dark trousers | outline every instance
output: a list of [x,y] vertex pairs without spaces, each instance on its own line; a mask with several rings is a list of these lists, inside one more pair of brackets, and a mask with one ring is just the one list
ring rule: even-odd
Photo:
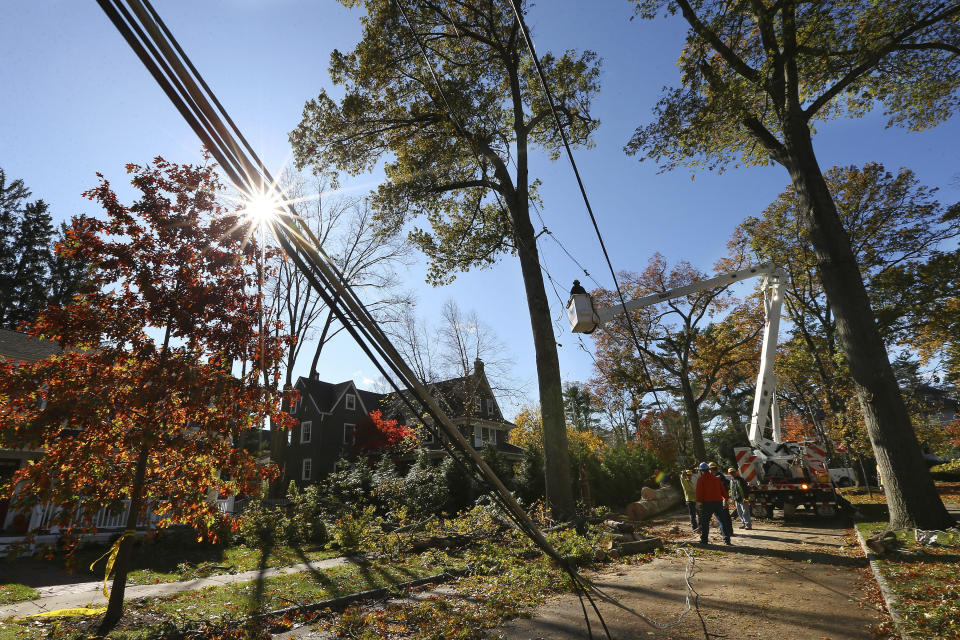
[[686,505],[688,510],[690,521],[691,526],[694,531],[698,528],[698,520],[696,502],[694,501],[686,501]]
[[700,537],[702,543],[707,543],[710,523],[712,515],[716,515],[721,535],[725,541],[729,541],[732,533],[732,523],[724,502],[720,501],[701,502],[700,513]]

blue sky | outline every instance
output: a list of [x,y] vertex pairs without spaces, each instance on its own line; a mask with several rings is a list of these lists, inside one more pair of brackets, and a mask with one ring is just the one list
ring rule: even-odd
[[[0,32],[0,164],[11,178],[22,177],[35,196],[47,200],[56,219],[97,211],[79,195],[95,184],[98,170],[121,188],[126,162],[145,163],[158,154],[177,162],[197,162],[201,145],[93,0],[5,0]],[[593,149],[575,153],[616,269],[641,270],[655,251],[664,254],[670,262],[686,259],[707,273],[725,252],[727,239],[740,220],[760,212],[784,187],[789,178],[781,167],[733,169],[722,174],[678,172],[657,175],[656,167],[626,156],[621,150],[637,125],[647,122],[662,87],[679,81],[675,62],[684,38],[680,20],[632,21],[627,1],[576,2],[553,0],[533,6],[528,18],[538,50],[593,49],[604,59],[602,85],[592,113],[602,121]],[[298,123],[303,104],[322,88],[332,89],[327,74],[328,54],[335,48],[350,50],[360,37],[359,11],[349,11],[333,0],[154,0],[154,6],[266,163],[277,168],[290,159],[286,135]],[[947,204],[960,200],[960,124],[956,119],[924,134],[884,128],[882,113],[820,125],[815,142],[822,168],[880,160],[890,170],[909,166],[924,184],[941,188],[939,199]],[[507,256],[492,268],[460,275],[453,285],[436,289],[425,286],[423,264],[414,265],[403,277],[418,294],[420,315],[436,317],[444,300],[455,299],[463,309],[475,309],[506,344],[516,360],[516,375],[535,391],[534,353],[517,259]],[[547,227],[604,286],[612,285],[568,164],[535,156],[530,172],[543,180],[543,213]],[[374,369],[342,333],[321,364],[321,376],[332,381],[375,377]],[[586,380],[591,374],[589,361],[563,323],[556,324],[564,380]],[[541,237],[543,261],[565,295],[571,280],[583,274],[546,236]],[[376,174],[346,182],[360,194],[377,182]],[[562,309],[548,284],[556,318]]]

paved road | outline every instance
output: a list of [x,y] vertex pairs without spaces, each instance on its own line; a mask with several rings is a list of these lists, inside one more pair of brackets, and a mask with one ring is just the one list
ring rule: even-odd
[[[791,523],[755,521],[752,531],[737,529],[733,548],[719,544],[707,549],[688,547],[694,556],[692,586],[699,595],[699,613],[692,608],[676,626],[664,630],[651,625],[631,613],[605,602],[598,605],[613,637],[622,640],[641,638],[660,639],[703,638],[799,640],[874,640],[871,629],[885,614],[868,601],[865,587],[872,578],[866,561],[846,525],[805,517]],[[662,624],[676,619],[683,610],[687,593],[683,577],[689,557],[681,552],[643,565],[623,566],[594,575],[596,584],[627,608],[643,613]],[[504,640],[579,639],[588,637],[577,597],[566,595],[554,598],[537,610],[532,618],[513,621],[490,635]],[[599,626],[595,615],[591,620],[596,638]],[[683,525],[683,514],[677,513],[675,523]],[[681,538],[694,543],[695,536]]]

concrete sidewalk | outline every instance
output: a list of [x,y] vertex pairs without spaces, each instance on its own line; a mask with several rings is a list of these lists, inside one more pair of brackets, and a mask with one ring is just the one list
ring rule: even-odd
[[[106,606],[107,601],[102,592],[102,581],[96,581],[37,588],[43,597],[32,600],[8,605],[0,606],[0,620],[12,617],[23,617],[33,614],[60,609],[90,606],[95,607]],[[179,582],[127,586],[125,593],[125,601],[173,594],[208,587],[255,580],[261,574],[256,569],[239,573],[219,575]],[[266,569],[263,573],[264,578],[295,573],[311,570],[320,570],[355,562],[357,558],[347,558],[339,557],[310,563],[304,563],[283,567]]]

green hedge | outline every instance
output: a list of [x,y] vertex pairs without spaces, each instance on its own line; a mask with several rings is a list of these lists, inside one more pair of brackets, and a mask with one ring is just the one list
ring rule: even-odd
[[934,466],[930,470],[933,477],[936,481],[951,482],[960,482],[960,458],[943,464]]

